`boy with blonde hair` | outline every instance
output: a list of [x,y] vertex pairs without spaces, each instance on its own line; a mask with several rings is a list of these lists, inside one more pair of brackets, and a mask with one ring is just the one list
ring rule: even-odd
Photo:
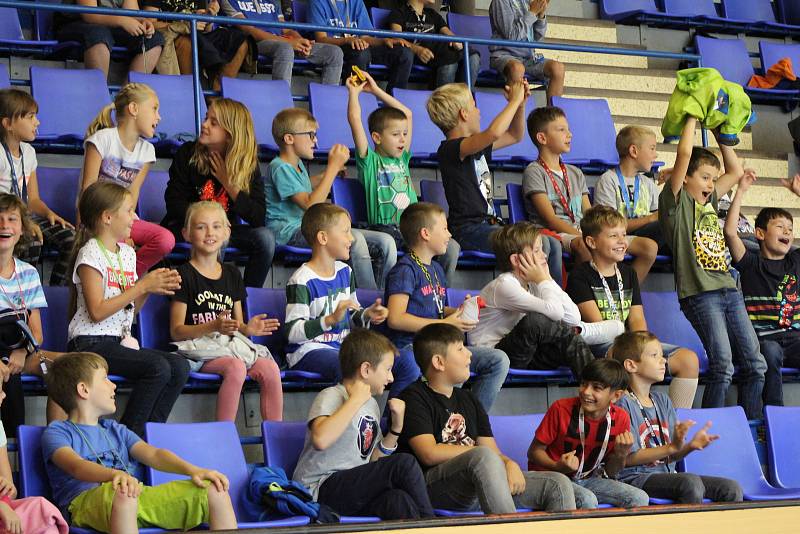
[[[273,120],[272,129],[273,137],[280,150],[279,155],[270,162],[265,183],[265,193],[268,209],[266,213],[266,225],[275,235],[277,244],[304,247],[312,245],[304,237],[300,229],[303,213],[312,205],[327,201],[333,181],[346,164],[350,156],[349,150],[344,145],[336,144],[329,151],[327,165],[322,174],[310,177],[302,160],[313,160],[318,123],[308,111],[296,108],[288,108],[278,113]],[[384,234],[367,230],[354,230],[353,235],[355,240],[351,252],[353,270],[360,287],[375,289],[382,286],[386,274],[395,261],[396,253],[392,240]],[[382,272],[374,272],[369,245],[384,259]]]

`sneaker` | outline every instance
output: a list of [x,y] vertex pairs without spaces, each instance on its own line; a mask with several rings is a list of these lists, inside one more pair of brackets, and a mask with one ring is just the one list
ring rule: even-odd
[[606,320],[599,322],[589,323],[581,322],[579,326],[581,330],[580,334],[588,345],[596,345],[610,343],[619,335],[625,332],[624,322],[616,320]]

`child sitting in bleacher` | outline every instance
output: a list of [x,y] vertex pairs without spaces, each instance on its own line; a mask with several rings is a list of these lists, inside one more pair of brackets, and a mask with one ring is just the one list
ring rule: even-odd
[[681,309],[701,339],[709,361],[702,404],[703,408],[722,407],[734,373],[733,352],[737,354],[739,390],[739,400],[748,418],[755,419],[762,417],[762,394],[767,366],[759,348],[758,338],[749,319],[742,295],[729,271],[725,241],[717,216],[717,196],[727,193],[745,172],[733,149],[719,143],[726,172],[720,176],[720,162],[716,155],[705,149],[693,146],[697,119],[688,116],[679,143],[674,167],[659,197],[659,220],[664,235],[672,251],[676,282]]
[[517,507],[551,511],[575,510],[576,504],[572,486],[563,474],[552,472],[522,471],[519,465],[500,451],[495,441],[487,412],[472,392],[458,387],[470,377],[470,350],[464,346],[462,332],[451,324],[431,324],[422,328],[414,338],[414,355],[420,368],[424,370],[424,377],[404,390],[400,397],[406,403],[406,419],[397,450],[414,454],[423,468],[429,496],[435,507],[456,510],[481,510],[487,514],[515,513]]
[[[759,339],[760,350],[767,363],[762,401],[768,405],[783,405],[782,367],[800,367],[800,303],[797,298],[800,275],[800,249],[791,249],[794,238],[792,215],[786,210],[776,207],[766,207],[761,209],[755,220],[755,233],[761,247],[760,254],[749,251],[739,236],[736,222],[740,215],[743,198],[756,178],[752,171],[746,171],[740,180],[728,213],[724,230],[726,240],[731,253],[734,267],[739,271],[741,287],[747,312]],[[800,174],[790,182],[786,182],[788,188],[800,196]]]
[[245,287],[263,287],[272,264],[275,248],[275,238],[272,231],[264,226],[266,207],[264,184],[258,162],[258,150],[252,118],[248,109],[240,102],[225,98],[220,98],[211,101],[197,141],[184,143],[175,154],[169,170],[169,180],[164,195],[166,214],[161,224],[170,230],[176,238],[180,239],[189,205],[200,200],[212,200],[220,203],[227,214],[232,229],[228,245],[247,255],[244,276]]
[[[228,491],[229,482],[222,473],[192,465],[168,450],[153,448],[124,425],[104,416],[113,415],[116,409],[115,394],[116,386],[108,378],[108,366],[103,358],[94,353],[71,353],[59,359],[48,374],[48,393],[69,415],[68,420],[51,423],[42,434],[42,454],[55,501],[64,513],[70,513],[71,525],[117,534],[135,533],[141,527],[188,530],[208,521],[211,530],[234,530],[238,527]],[[157,486],[143,486],[145,465],[158,470],[189,476],[190,480],[178,480]]]
[[616,146],[620,160],[619,165],[601,175],[596,184],[593,201],[595,205],[604,205],[618,210],[626,219],[626,230],[629,235],[642,236],[654,240],[661,250],[666,245],[658,221],[658,187],[653,179],[645,174],[650,171],[657,157],[656,144],[656,137],[652,130],[642,126],[630,125],[621,129],[616,138]]
[[[358,178],[364,187],[369,229],[390,234],[394,240],[396,247],[390,254],[394,254],[405,245],[398,226],[403,210],[418,200],[411,178],[409,167],[412,132],[412,113],[406,106],[380,88],[371,76],[364,72],[365,81],[361,82],[354,76],[348,78],[346,84],[349,92],[348,109],[348,119],[355,144]],[[359,94],[363,91],[373,94],[385,104],[371,113],[368,118],[368,126],[375,149],[371,149],[362,121]],[[446,253],[438,258],[448,277],[452,277],[456,269],[460,248],[457,242],[451,238]]]
[[[313,160],[318,123],[308,111],[297,108],[288,108],[276,114],[272,124],[273,137],[280,148],[279,156],[270,161],[266,182],[265,193],[270,208],[266,214],[266,225],[275,233],[277,244],[304,247],[312,245],[300,230],[303,213],[313,205],[327,200],[333,181],[346,164],[350,156],[349,150],[342,144],[335,144],[329,151],[327,165],[322,175],[310,177],[302,159]],[[352,267],[359,287],[371,289],[382,288],[388,271],[396,260],[397,251],[393,238],[383,233],[370,230],[353,230],[354,241],[350,255]],[[370,248],[375,248],[376,260],[373,265]]]
[[317,203],[308,208],[303,217],[301,231],[312,248],[312,258],[295,271],[286,283],[287,302],[285,324],[288,342],[286,358],[290,368],[320,373],[326,381],[342,381],[342,372],[339,366],[339,348],[353,326],[366,327],[384,322],[388,312],[379,299],[367,308],[362,309],[356,295],[356,285],[352,270],[345,262],[349,257],[353,239],[349,214],[341,207],[327,203]]
[[[615,338],[625,330],[632,331],[647,330],[639,283],[633,269],[623,261],[627,247],[625,228],[625,218],[615,209],[604,206],[596,206],[586,211],[580,223],[582,238],[590,252],[592,260],[575,266],[569,276],[566,292],[578,306],[584,325],[594,331],[589,341],[591,349],[597,357],[605,357]],[[664,343],[663,350],[669,359],[669,370],[672,377],[669,388],[671,401],[679,408],[692,408],[698,381],[699,365],[697,355],[691,350]]]
[[[490,67],[503,74],[508,84],[522,80],[526,75],[536,80],[543,80],[546,84],[546,95],[549,103],[553,96],[562,96],[564,88],[565,67],[563,63],[555,60],[547,59],[533,48],[497,46],[490,46]],[[546,12],[551,0],[492,0],[489,7],[489,17],[492,30],[492,39],[518,41],[531,43],[543,40],[547,30]]]
[[155,269],[139,279],[135,272],[136,252],[124,242],[129,238],[134,219],[134,205],[130,191],[112,182],[95,182],[82,193],[78,206],[82,224],[77,235],[70,270],[72,276],[68,350],[97,352],[105,358],[112,373],[124,377],[132,383],[132,391],[121,422],[137,434],[142,435],[146,421],[165,422],[188,377],[189,365],[181,355],[140,347],[131,330],[136,309],[142,308],[149,294],[172,295],[181,285],[180,275],[174,270],[163,268]]
[[392,368],[397,350],[390,341],[380,334],[364,329],[356,329],[345,338],[339,351],[342,373],[341,383],[320,391],[309,410],[305,443],[292,478],[308,487],[317,501],[330,507],[337,513],[352,516],[377,516],[383,519],[412,519],[432,517],[433,511],[425,486],[424,478],[416,459],[408,454],[396,453],[398,439],[404,427],[405,402],[396,398],[388,400],[390,419],[387,433],[383,435],[379,427],[380,411],[376,399],[392,381]]
[[742,489],[736,481],[724,478],[676,472],[675,464],[691,452],[704,449],[720,436],[708,434],[712,422],[708,422],[687,442],[688,432],[695,422],[690,420],[679,422],[673,404],[668,396],[660,392],[651,390],[652,385],[664,379],[666,362],[662,350],[662,345],[656,336],[646,331],[627,332],[617,337],[612,348],[612,357],[623,365],[628,374],[629,384],[627,392],[618,402],[618,406],[629,414],[634,438],[630,453],[627,458],[625,467],[618,475],[619,480],[644,490],[650,497],[673,500],[679,503],[702,503],[704,498],[717,502],[737,502],[742,500]]
[[[128,189],[131,193],[133,205],[137,204],[140,191],[151,164],[156,161],[154,146],[146,140],[154,137],[156,127],[161,118],[159,114],[159,101],[155,92],[148,85],[137,83],[127,83],[117,94],[113,103],[103,108],[88,128],[84,145],[85,153],[82,172],[81,192],[97,181],[110,181]],[[175,240],[169,231],[156,223],[135,218],[129,239],[137,246],[137,275],[142,276],[175,247]],[[112,110],[115,114],[116,128],[112,119]]]
[[[279,326],[278,320],[267,318],[266,314],[255,315],[245,322],[241,303],[246,299],[245,285],[236,265],[220,263],[219,256],[231,232],[227,217],[219,202],[202,201],[189,206],[183,234],[184,239],[192,245],[191,259],[177,269],[181,279],[181,287],[175,291],[170,308],[170,334],[173,341],[188,342],[194,349],[223,345],[240,358],[232,355],[190,362],[192,369],[221,375],[222,379],[217,398],[216,419],[220,421],[235,421],[242,389],[246,377],[252,377],[260,386],[260,413],[263,420],[281,420],[283,403],[282,387],[279,367],[268,353],[261,354],[258,346],[251,346],[245,337],[271,335]],[[187,348],[187,343],[178,343],[179,349]]]
[[[462,317],[463,308],[447,307],[447,280],[441,266],[432,259],[445,252],[450,235],[444,210],[440,206],[425,202],[419,202],[406,209],[400,219],[400,229],[409,252],[399,260],[387,278],[385,296],[389,311],[388,324],[391,330],[390,338],[401,351],[394,368],[395,380],[389,392],[390,397],[396,396],[419,377],[421,371],[415,362],[412,344],[414,334],[429,324],[445,323],[453,325],[462,333],[472,330],[476,326],[476,321]],[[508,356],[500,350],[493,347],[472,347],[471,368],[476,374],[471,386],[472,392],[487,412],[491,409],[506,377],[509,366]]]
[[621,363],[608,359],[599,359],[591,362],[582,370],[578,397],[559,399],[550,406],[536,431],[528,451],[529,469],[562,472],[572,478],[576,500],[579,508],[597,508],[599,502],[627,508],[649,505],[648,495],[640,489],[614,479],[623,467],[634,440],[631,430],[629,414],[616,405],[628,385],[628,377]]
[[[525,170],[522,184],[526,210],[531,221],[538,225],[558,234],[563,248],[571,253],[578,263],[592,260],[582,237],[579,227],[584,212],[590,208],[587,185],[582,171],[577,167],[563,163],[561,155],[570,151],[571,135],[565,113],[559,108],[550,106],[538,108],[529,114],[527,121],[528,131],[532,141],[539,151],[539,159],[529,164]],[[626,237],[629,253],[635,256],[633,267],[641,283],[646,278],[657,254],[657,243],[648,237]]]
[[540,231],[527,221],[503,227],[492,235],[493,247],[497,260],[496,269],[502,273],[483,288],[480,295],[486,304],[480,309],[478,325],[466,335],[471,345],[497,348],[508,354],[512,369],[553,369],[563,366],[569,367],[575,376],[580,376],[583,367],[595,358],[586,341],[575,331],[581,320],[579,309],[550,275],[542,248],[543,239]]
[[49,286],[64,285],[66,281],[66,271],[75,235],[74,226],[50,209],[40,197],[37,175],[38,164],[35,150],[29,143],[35,139],[39,122],[37,116],[38,106],[35,100],[26,92],[16,89],[2,89],[0,93],[0,137],[4,150],[4,157],[0,156],[0,192],[15,194],[27,206],[34,225],[32,229],[38,241],[20,245],[19,258],[34,265],[39,263],[42,244],[58,249],[58,256],[51,272]]

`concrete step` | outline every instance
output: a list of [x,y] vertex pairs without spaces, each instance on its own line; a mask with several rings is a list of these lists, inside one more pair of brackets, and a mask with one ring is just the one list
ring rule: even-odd
[[606,44],[616,45],[618,40],[616,27],[613,22],[598,20],[563,17],[556,17],[550,16],[548,19],[547,39],[574,39],[577,35],[583,40]]
[[568,63],[566,67],[566,75],[565,84],[569,91],[574,88],[606,90],[629,91],[635,89],[642,93],[665,95],[671,95],[675,86],[675,73],[671,71],[652,69],[629,68],[576,63]]
[[[581,64],[599,66],[624,67],[634,69],[647,69],[648,61],[646,57],[640,56],[629,56],[554,50],[545,50],[543,49],[539,51],[547,58],[557,60],[563,63],[574,64]],[[552,39],[546,40],[553,43],[593,46],[604,46],[604,43],[578,41],[574,40]],[[642,49],[642,47],[637,47],[621,45],[614,45],[619,48]]]
[[[631,125],[643,126],[652,130],[658,141],[662,139],[661,130],[662,119],[629,117],[625,116],[612,116],[617,132],[626,126]],[[737,150],[752,150],[753,144],[752,133],[749,131],[744,131],[739,135],[740,144],[736,146]],[[700,130],[696,130],[695,145],[700,146],[702,142]],[[713,136],[709,133],[708,137],[710,146],[716,147],[717,143]]]
[[669,96],[631,91],[625,91],[597,89],[573,88],[567,87],[564,95],[573,98],[602,98],[607,99],[612,115],[655,119],[662,120],[666,113],[668,105]]
[[[745,167],[749,167],[754,169],[759,177],[760,185],[776,183],[779,184],[778,179],[787,177],[788,173],[788,164],[787,155],[764,154],[764,153],[745,150],[738,150],[737,154]],[[667,167],[671,167],[674,163],[677,149],[677,145],[658,144],[659,159],[665,162]],[[795,206],[799,205],[797,198],[793,198],[785,190],[782,194],[788,198],[784,202],[793,202]],[[758,203],[763,206],[778,204],[762,203]],[[755,194],[749,196],[756,199]],[[758,186],[753,185],[754,189]],[[768,179],[772,179],[771,183]]]

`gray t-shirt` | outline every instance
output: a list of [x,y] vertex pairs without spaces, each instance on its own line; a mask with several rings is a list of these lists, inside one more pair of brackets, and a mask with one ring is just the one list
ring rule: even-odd
[[577,227],[582,217],[582,199],[584,194],[589,194],[585,178],[581,170],[574,166],[565,164],[570,186],[570,193],[568,194],[562,173],[560,168],[551,170],[560,190],[575,218],[575,222],[571,220],[564,208],[560,199],[546,171],[538,162],[531,162],[525,170],[522,185],[526,212],[530,221],[539,226],[546,227],[544,219],[538,214],[530,200],[531,193],[546,193],[557,217]]
[[[369,462],[374,448],[382,438],[379,426],[380,414],[379,406],[374,398],[370,398],[359,410],[340,438],[325,450],[316,450],[311,443],[310,432],[306,433],[304,446],[292,478],[306,486],[316,499],[321,485],[328,477],[337,472],[361,466]],[[307,420],[309,424],[318,417],[333,415],[344,403],[349,398],[345,387],[340,384],[325,389],[318,394],[310,408]]]
[[[594,195],[594,205],[602,205],[616,209],[627,218],[637,218],[644,217],[658,209],[658,190],[654,180],[643,174],[639,174],[639,194],[634,206],[632,217],[629,214],[620,189],[619,180],[616,170],[612,168],[601,175],[596,184]],[[635,190],[636,176],[632,177],[623,177],[627,188],[629,201],[635,201]]]

